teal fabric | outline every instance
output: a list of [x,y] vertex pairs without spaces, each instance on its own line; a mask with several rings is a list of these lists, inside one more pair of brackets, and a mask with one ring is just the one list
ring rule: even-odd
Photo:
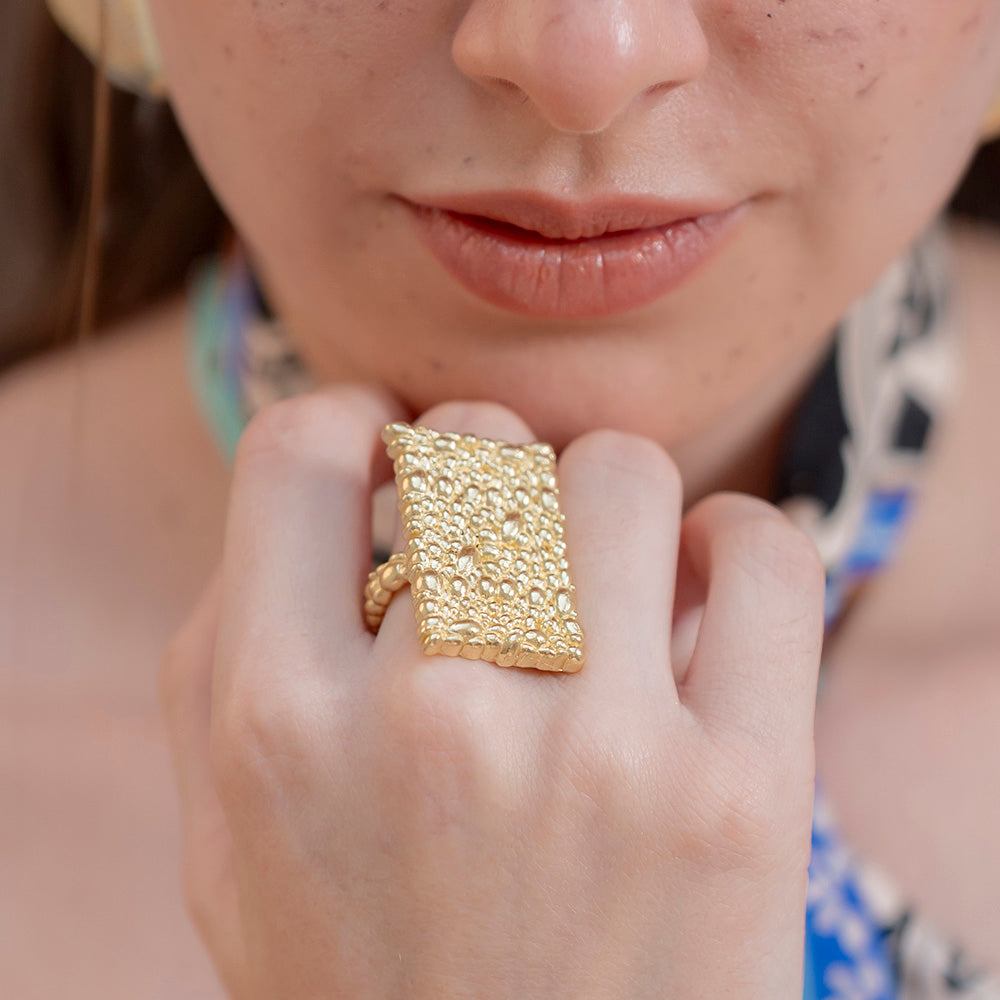
[[245,423],[240,400],[230,381],[225,378],[222,368],[222,343],[227,324],[225,293],[225,262],[222,257],[209,259],[198,266],[191,280],[190,297],[192,306],[187,327],[189,377],[207,424],[221,450],[231,464]]

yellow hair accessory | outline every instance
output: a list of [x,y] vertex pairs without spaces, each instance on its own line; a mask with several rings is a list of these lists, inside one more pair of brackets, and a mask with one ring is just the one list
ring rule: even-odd
[[983,142],[988,142],[1000,137],[1000,96],[998,96],[990,107],[982,126],[980,135]]
[[145,96],[162,97],[166,91],[160,55],[147,0],[46,0],[50,12],[61,28],[93,62],[97,63],[100,46],[101,5],[105,7],[107,31],[105,69],[110,81],[120,87]]

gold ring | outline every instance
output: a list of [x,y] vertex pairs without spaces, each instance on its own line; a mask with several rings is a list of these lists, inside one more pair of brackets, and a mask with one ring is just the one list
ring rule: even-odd
[[554,448],[546,443],[515,444],[395,422],[386,425],[381,434],[393,463],[406,548],[370,572],[364,594],[364,613],[367,629],[376,634],[393,594],[409,583],[419,638],[425,655],[442,654],[549,671],[576,672],[584,665],[584,634],[577,617],[576,596],[566,555],[563,512],[560,507]]

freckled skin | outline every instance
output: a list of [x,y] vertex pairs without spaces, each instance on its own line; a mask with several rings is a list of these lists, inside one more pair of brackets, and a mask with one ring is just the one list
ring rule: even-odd
[[[256,255],[266,285],[305,354],[325,378],[371,378],[388,384],[418,412],[445,398],[495,398],[521,413],[540,437],[560,447],[592,426],[613,426],[653,436],[672,451],[693,494],[721,485],[724,466],[773,421],[822,352],[836,320],[943,205],[973,151],[980,121],[1000,84],[1000,0],[659,0],[385,0],[378,4],[356,0],[152,0],[173,102],[208,177]],[[704,270],[652,306],[611,319],[555,324],[512,315],[482,304],[459,288],[419,246],[403,212],[387,196],[530,187],[573,198],[618,191],[755,200],[737,236]]]

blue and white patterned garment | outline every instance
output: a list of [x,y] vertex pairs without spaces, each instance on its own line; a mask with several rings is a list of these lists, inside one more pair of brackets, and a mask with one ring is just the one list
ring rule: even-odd
[[[813,538],[827,568],[826,636],[831,637],[871,578],[892,558],[917,495],[921,467],[936,416],[946,410],[958,384],[954,339],[950,334],[950,262],[941,223],[936,223],[902,256],[896,260],[838,324],[830,349],[801,398],[784,443],[776,492],[778,505]],[[806,922],[805,1000],[1000,1000],[1000,981],[969,967],[960,948],[949,942],[915,912],[882,871],[854,855],[839,832],[818,779],[814,811]],[[276,400],[310,391],[317,386],[264,301],[242,244],[234,235],[224,253],[205,262],[191,280],[190,375],[207,421],[226,459],[232,460],[242,428],[255,412]],[[372,568],[387,559],[389,552],[375,551]]]

